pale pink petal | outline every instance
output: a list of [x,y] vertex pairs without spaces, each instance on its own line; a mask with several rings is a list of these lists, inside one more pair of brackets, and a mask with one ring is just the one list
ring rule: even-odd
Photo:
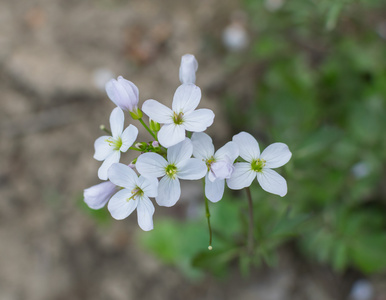
[[183,126],[181,125],[177,125],[173,123],[174,124],[167,124],[163,125],[158,133],[158,139],[161,145],[167,148],[168,148],[181,142],[185,139],[185,130]]
[[107,83],[105,88],[108,96],[115,104],[123,110],[131,111],[137,106],[138,102],[138,88],[131,82],[125,79],[119,75],[118,80],[112,79]]
[[193,84],[184,84],[179,86],[176,91],[173,98],[172,108],[174,112],[178,114],[182,112],[185,114],[193,111],[198,105],[200,101],[201,97],[201,92],[200,88]]
[[194,134],[193,132],[191,139],[193,146],[193,156],[200,159],[205,160],[210,159],[214,154],[214,148],[212,140],[208,134],[201,132],[195,132]]
[[115,139],[121,136],[123,130],[124,122],[124,114],[121,108],[117,107],[112,111],[112,112],[110,116],[110,125],[113,138]]
[[110,139],[112,139],[112,137],[108,136],[101,136],[95,141],[94,146],[95,151],[94,158],[95,159],[99,161],[103,161],[104,160],[110,155],[111,155],[114,150],[114,149],[107,140]]
[[153,228],[153,217],[155,210],[153,203],[152,203],[148,197],[144,196],[138,200],[137,213],[138,224],[142,230],[147,231],[152,230]]
[[164,124],[168,124],[173,122],[173,111],[169,108],[155,100],[149,99],[151,100],[147,100],[143,103],[142,108],[143,112],[151,119],[159,123]]
[[92,209],[99,209],[105,206],[106,204],[112,196],[114,194],[117,192],[118,188],[117,186],[109,181],[107,181],[93,186],[84,190],[84,200],[87,205]]
[[232,140],[234,141],[239,148],[239,155],[244,159],[249,162],[260,157],[260,151],[258,143],[254,137],[248,133],[246,132],[240,132],[240,133],[234,136]]
[[167,162],[161,155],[154,153],[152,153],[148,152],[150,153],[145,153],[140,155],[137,159],[137,161],[135,165],[138,172],[145,177],[160,177],[164,175],[165,175],[165,169],[168,163]]
[[260,158],[266,160],[265,167],[270,168],[275,168],[280,167],[287,163],[290,159],[292,155],[287,145],[283,143],[276,143],[269,145],[261,154]]
[[205,179],[205,196],[212,202],[217,202],[222,199],[224,192],[225,180],[223,179],[218,179],[214,181],[213,182],[208,179],[208,174]]
[[275,171],[268,168],[263,168],[263,171],[257,173],[257,179],[262,189],[270,193],[278,195],[282,197],[286,195],[287,193],[287,184],[285,179]]
[[168,147],[167,155],[167,159],[170,165],[171,164],[177,164],[188,159],[192,156],[193,150],[193,145],[191,141],[187,138],[186,137],[183,141],[169,148]]
[[129,147],[133,145],[133,144],[137,138],[138,134],[138,130],[134,125],[130,124],[123,132],[121,137],[122,141],[122,146],[120,147],[120,151],[122,152],[126,152],[129,148]]
[[224,146],[217,150],[214,156],[216,160],[230,159],[232,162],[232,163],[236,160],[239,155],[239,148],[235,142],[229,142],[224,145]]
[[121,153],[119,152],[121,151],[113,151],[104,161],[98,170],[98,177],[102,180],[107,180],[108,178],[108,170],[112,164],[117,163],[119,162]]
[[201,160],[196,158],[191,158],[182,165],[177,165],[178,172],[177,173],[177,177],[181,179],[190,180],[195,180],[203,178],[207,172],[207,167],[205,163]]
[[111,166],[108,170],[108,177],[111,182],[118,186],[123,187],[129,190],[133,190],[136,186],[137,179],[138,177],[134,170],[132,169],[128,166],[121,163],[115,163],[111,165]]
[[214,118],[215,116],[212,110],[208,109],[199,109],[192,112],[188,113],[184,115],[184,120],[183,124],[186,130],[193,132],[200,132],[204,131],[210,126],[213,124]]
[[227,184],[229,188],[235,190],[239,190],[246,187],[249,187],[253,181],[256,177],[256,172],[252,171],[250,163],[235,163],[234,166],[235,168],[230,179],[227,179]]
[[108,209],[114,219],[120,220],[124,219],[128,216],[134,211],[137,206],[138,202],[138,200],[134,200],[129,198],[132,196],[131,191],[127,190],[128,189],[124,189],[119,191],[110,199],[110,200],[108,204]]
[[157,201],[158,205],[163,206],[170,207],[176,204],[176,203],[179,199],[181,194],[180,182],[179,182],[178,178],[173,179],[167,176],[165,176],[159,181],[158,195],[156,198],[156,203]]

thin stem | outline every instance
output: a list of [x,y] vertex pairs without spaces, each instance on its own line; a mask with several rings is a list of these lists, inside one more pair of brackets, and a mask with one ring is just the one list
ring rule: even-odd
[[151,129],[146,125],[142,119],[142,118],[137,119],[140,121],[140,122],[144,127],[152,136],[157,142],[158,140],[156,136],[152,130],[151,132]]
[[105,127],[105,125],[100,125],[100,130],[104,131],[105,132],[111,136],[112,136],[112,132]]
[[253,209],[253,205],[251,193],[251,192],[248,186],[245,188],[247,195],[249,210],[249,228],[248,233],[247,250],[250,256],[251,255],[253,254],[254,244],[254,224]]
[[204,192],[205,206],[207,222],[208,223],[209,237],[209,244],[208,249],[211,250],[212,250],[212,232],[210,220],[210,214],[208,200],[206,196],[205,195],[205,181],[203,178]]
[[134,147],[129,147],[130,150],[139,151],[143,151],[139,149]]

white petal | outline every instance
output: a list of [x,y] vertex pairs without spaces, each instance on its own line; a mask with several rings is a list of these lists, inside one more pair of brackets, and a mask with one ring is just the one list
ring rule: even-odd
[[235,169],[230,179],[227,179],[227,184],[229,188],[235,190],[239,190],[246,187],[249,187],[253,181],[256,177],[256,172],[252,171],[251,168],[251,164],[249,163],[235,163],[234,165]]
[[134,200],[132,199],[128,200],[132,195],[130,190],[124,189],[119,191],[118,191],[110,200],[108,204],[108,209],[114,219],[121,220],[125,218],[131,214],[137,206],[138,202],[138,200]]
[[218,179],[214,181],[213,182],[208,179],[208,176],[206,176],[205,181],[205,196],[212,202],[217,202],[222,199],[224,192],[225,180],[223,179]]
[[167,148],[168,148],[181,142],[185,139],[185,130],[183,126],[181,125],[177,125],[173,123],[173,124],[164,124],[158,133],[158,139],[161,145]]
[[165,175],[165,169],[168,163],[167,162],[161,155],[154,153],[152,153],[148,152],[150,153],[145,153],[140,155],[137,159],[137,161],[135,165],[138,172],[145,177],[160,177],[164,175]]
[[118,186],[123,187],[129,190],[133,190],[136,186],[137,179],[138,177],[134,170],[133,170],[128,166],[121,163],[116,163],[111,165],[111,166],[108,170],[108,177],[111,182]]
[[198,67],[198,63],[194,56],[195,55],[188,54],[184,55],[183,55],[181,59],[181,63],[179,73],[179,77],[182,84],[188,84],[190,83],[194,84],[196,79],[196,72]]
[[169,164],[177,164],[188,159],[192,156],[193,150],[193,145],[190,139],[186,138],[183,141],[169,148],[167,152],[167,157]]
[[263,171],[257,173],[257,179],[263,190],[264,190],[270,193],[278,195],[282,197],[286,195],[287,193],[287,184],[285,179],[275,171],[268,168],[263,168]]
[[114,193],[116,193],[118,188],[117,188],[115,184],[114,184],[109,181],[107,181],[93,186],[84,190],[84,200],[87,205],[92,209],[99,209],[105,206]]
[[173,98],[172,108],[178,115],[181,111],[185,114],[193,111],[198,105],[200,101],[201,97],[201,91],[199,87],[193,84],[184,84],[179,86],[176,91]]
[[219,160],[211,164],[210,169],[210,175],[209,179],[213,182],[215,178],[220,179],[227,179],[231,178],[232,172],[233,174],[234,168],[233,161],[226,157],[223,158],[225,159]]
[[122,152],[126,152],[130,146],[132,146],[135,141],[137,138],[138,134],[138,130],[134,125],[130,124],[123,132],[121,137],[122,141],[122,146],[120,147],[120,151]]
[[124,122],[124,114],[121,108],[117,107],[112,111],[112,112],[110,116],[110,125],[113,138],[117,138],[121,136],[123,130]]
[[136,107],[138,103],[138,88],[131,82],[125,79],[119,75],[118,80],[112,79],[107,83],[105,88],[108,96],[115,104],[123,110],[132,111],[134,107]]
[[148,197],[144,196],[139,200],[137,208],[137,215],[138,223],[141,229],[145,231],[148,231],[153,229],[153,215],[155,211],[154,205],[153,204]]
[[207,167],[205,163],[201,160],[196,158],[190,158],[188,161],[181,166],[177,165],[178,172],[177,173],[177,177],[181,179],[190,180],[196,180],[204,177],[207,172]]
[[102,180],[107,180],[108,178],[108,174],[107,172],[111,165],[115,163],[118,163],[120,159],[120,151],[113,151],[104,161],[98,170],[98,177]]
[[212,110],[208,109],[199,109],[187,114],[185,114],[183,124],[186,130],[193,132],[201,132],[205,130],[210,126],[212,125],[215,116]]
[[217,150],[214,156],[216,160],[224,160],[229,159],[232,163],[236,160],[239,155],[239,148],[236,143],[232,142],[229,142],[224,145],[224,146]]
[[290,159],[292,155],[287,145],[283,143],[275,143],[270,145],[261,153],[261,154],[260,158],[265,160],[266,162],[265,167],[270,168],[275,168],[280,167],[287,163]]
[[181,193],[180,184],[178,178],[172,179],[167,176],[165,176],[159,181],[158,195],[156,198],[156,202],[161,206],[171,207],[172,206],[179,200]]
[[214,148],[212,140],[208,134],[201,132],[195,132],[194,134],[193,132],[191,139],[193,146],[193,156],[200,159],[205,160],[210,159],[214,154]]
[[255,159],[258,159],[260,155],[260,151],[258,143],[254,137],[248,133],[244,132],[240,132],[240,133],[234,136],[232,140],[234,141],[239,148],[239,155],[244,159],[249,162],[250,162]]
[[140,176],[138,182],[139,180],[139,188],[143,191],[146,196],[151,197],[156,197],[158,193],[158,181],[156,177],[152,177],[146,178],[142,176]]
[[173,122],[173,111],[169,108],[155,100],[149,99],[151,100],[147,100],[143,103],[142,108],[143,112],[151,119],[159,123],[164,124],[168,124]]
[[109,142],[106,140],[111,139],[113,138],[109,136],[101,136],[95,141],[94,146],[95,151],[94,158],[95,159],[99,161],[103,161],[104,160],[110,155],[111,155],[114,150],[114,148],[110,146]]

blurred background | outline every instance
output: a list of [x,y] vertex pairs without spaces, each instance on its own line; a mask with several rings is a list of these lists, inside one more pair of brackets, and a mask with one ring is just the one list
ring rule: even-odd
[[[341,0],[251,0],[235,1],[206,0],[186,1],[60,0],[0,1],[0,300],[93,299],[236,299],[283,300],[321,299],[382,300],[386,299],[386,15],[386,4],[380,0],[357,1]],[[244,193],[228,192],[219,203],[210,205],[214,234],[213,251],[207,251],[208,235],[200,183],[184,183],[182,198],[174,208],[156,208],[153,231],[146,233],[139,230],[135,214],[123,221],[113,221],[106,209],[94,212],[83,203],[83,189],[98,183],[97,173],[100,163],[93,159],[93,143],[101,134],[99,125],[106,124],[114,105],[104,93],[104,84],[108,79],[121,75],[135,83],[140,90],[140,103],[151,98],[170,106],[175,89],[179,86],[178,73],[181,56],[187,53],[195,54],[199,64],[196,83],[203,91],[200,107],[212,108],[216,115],[214,124],[208,131],[218,148],[240,131],[248,131],[258,139],[262,149],[274,142],[286,142],[293,154],[292,161],[278,171],[288,180],[289,193],[282,198],[263,192],[256,183],[251,187],[254,200],[256,250],[252,259],[245,252],[247,203]]]

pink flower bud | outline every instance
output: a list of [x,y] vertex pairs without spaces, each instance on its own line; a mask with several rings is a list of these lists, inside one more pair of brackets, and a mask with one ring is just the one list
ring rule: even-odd
[[113,79],[107,82],[105,89],[108,96],[115,104],[123,110],[132,112],[136,110],[138,105],[139,97],[139,92],[137,86],[131,82],[125,79],[120,75],[117,80]]

